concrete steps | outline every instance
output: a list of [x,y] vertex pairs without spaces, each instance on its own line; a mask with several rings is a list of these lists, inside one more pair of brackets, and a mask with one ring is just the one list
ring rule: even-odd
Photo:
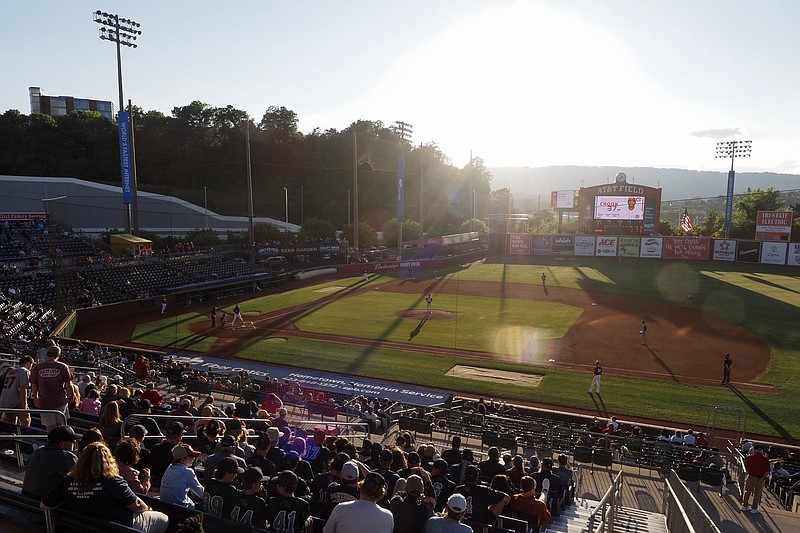
[[[613,529],[613,533],[668,533],[664,515],[624,507],[619,509],[615,525]],[[599,502],[590,500],[578,500],[575,505],[565,509],[559,517],[555,517],[552,523],[541,529],[540,533],[585,533],[588,529],[588,521],[591,514]]]

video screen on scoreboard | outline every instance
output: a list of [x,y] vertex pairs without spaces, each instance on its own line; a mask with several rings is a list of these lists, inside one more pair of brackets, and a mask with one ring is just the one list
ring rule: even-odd
[[644,212],[645,198],[641,196],[596,196],[594,216],[595,220],[642,220]]

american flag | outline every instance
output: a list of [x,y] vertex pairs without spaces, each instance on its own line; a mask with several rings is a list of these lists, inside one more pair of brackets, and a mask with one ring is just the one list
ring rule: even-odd
[[693,228],[693,224],[687,210],[685,208],[684,214],[681,215],[680,224],[681,229],[685,232],[689,232]]

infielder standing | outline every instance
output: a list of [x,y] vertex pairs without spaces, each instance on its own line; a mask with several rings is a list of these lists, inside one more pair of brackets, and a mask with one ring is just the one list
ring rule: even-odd
[[427,296],[425,299],[427,306],[427,313],[431,313],[432,309],[432,303],[433,299],[431,294],[429,292]]
[[642,339],[641,344],[643,345],[647,345],[647,327],[646,322],[642,319],[641,325],[640,332]]
[[593,377],[588,392],[591,396],[594,388],[598,395],[600,395],[600,384],[602,373],[602,368],[598,359],[595,362],[595,366],[593,370]]

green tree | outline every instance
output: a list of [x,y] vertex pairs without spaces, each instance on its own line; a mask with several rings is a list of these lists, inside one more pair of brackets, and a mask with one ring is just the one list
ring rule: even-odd
[[676,234],[675,228],[670,221],[663,219],[659,221],[658,234],[664,236],[671,236]]
[[473,231],[479,232],[479,238],[484,238],[488,236],[489,230],[487,224],[483,220],[477,219],[469,219],[462,222],[458,229],[458,233],[467,233]]
[[220,238],[214,230],[210,229],[196,229],[187,233],[186,240],[192,242],[197,247],[213,246],[220,243]]
[[[397,241],[397,218],[392,218],[384,223],[383,227],[383,244],[389,247],[396,247]],[[402,230],[403,240],[405,241],[418,239],[419,231],[420,227],[417,221],[410,219],[406,219],[403,221]]]
[[694,226],[690,233],[693,235],[697,235],[716,238],[723,237],[725,232],[724,225],[724,215],[712,208],[707,214],[702,223]]
[[317,218],[309,218],[305,220],[299,233],[299,240],[306,242],[310,242],[330,238],[334,238],[336,233],[336,228],[330,220],[324,220]]
[[748,188],[746,192],[740,195],[734,206],[734,211],[732,217],[731,237],[743,239],[753,239],[755,235],[756,220],[758,211],[765,211],[786,210],[787,206],[779,191],[770,186],[765,190],[757,189],[753,190]]
[[[366,222],[362,221],[359,221],[359,247],[363,249],[365,247],[378,245],[378,243],[376,230]],[[354,243],[353,236],[353,224],[348,225],[344,225],[343,230],[344,238],[348,240],[349,243]]]
[[556,233],[557,231],[558,224],[553,212],[548,210],[542,210],[529,217],[528,222],[528,229],[529,233],[538,234]]

